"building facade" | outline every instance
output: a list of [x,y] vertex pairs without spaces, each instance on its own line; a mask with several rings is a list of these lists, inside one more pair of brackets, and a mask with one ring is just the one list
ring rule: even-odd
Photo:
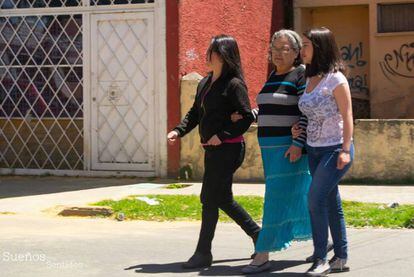
[[[0,174],[38,174],[104,176],[177,176],[180,168],[187,163],[186,159],[195,148],[196,137],[173,146],[167,145],[166,133],[181,120],[183,109],[192,101],[193,93],[181,89],[182,78],[192,72],[206,75],[205,52],[212,36],[223,33],[234,36],[239,44],[252,107],[256,106],[255,97],[268,75],[270,68],[267,58],[270,38],[273,32],[294,22],[294,29],[300,33],[313,26],[326,26],[334,31],[341,51],[341,57],[347,62],[356,118],[414,118],[414,44],[414,1],[392,0],[316,0],[312,1],[300,0],[206,0],[202,1],[188,0],[0,0]],[[253,175],[257,168],[258,151],[250,151],[250,162],[244,164],[251,169],[245,178]],[[254,127],[247,136],[254,138]]]
[[138,176],[175,176],[179,169],[180,145],[167,146],[166,134],[180,119],[180,78],[193,70],[205,75],[205,51],[212,36],[222,33],[233,35],[239,41],[252,102],[268,72],[266,58],[269,39],[273,30],[282,26],[284,1],[268,0],[228,0],[222,1],[162,0],[49,0],[0,0],[0,174],[41,174],[99,176],[133,175]]
[[349,71],[348,79],[352,92],[353,99],[356,104],[354,110],[358,118],[399,119],[405,119],[414,118],[414,5],[414,1],[388,0],[337,0],[333,1],[317,0],[312,1],[300,0],[294,0],[294,26],[297,31],[302,32],[311,27],[319,27],[324,26],[330,28],[335,34],[341,53],[342,59],[347,63]]

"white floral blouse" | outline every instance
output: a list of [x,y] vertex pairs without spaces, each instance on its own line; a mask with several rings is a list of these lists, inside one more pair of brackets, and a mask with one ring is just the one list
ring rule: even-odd
[[306,83],[306,87],[305,91],[299,100],[298,106],[302,113],[308,118],[307,135],[307,145],[314,147],[322,147],[335,145],[343,143],[343,120],[333,94],[334,89],[341,84],[348,84],[346,77],[340,72],[333,72],[325,75],[319,83],[310,93],[307,88],[308,80]]

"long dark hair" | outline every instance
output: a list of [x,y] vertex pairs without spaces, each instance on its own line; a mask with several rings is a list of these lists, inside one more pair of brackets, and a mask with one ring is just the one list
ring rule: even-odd
[[313,55],[311,63],[306,65],[306,77],[310,77],[318,75],[322,75],[326,74],[330,72],[335,72],[339,71],[345,74],[345,66],[342,60],[341,60],[339,51],[334,35],[328,28],[323,27],[319,28],[312,28],[302,34],[312,42],[313,50]]
[[222,34],[213,37],[210,44],[206,54],[208,59],[210,61],[212,52],[214,52],[220,56],[223,61],[223,66],[221,75],[228,77],[236,77],[244,81],[244,77],[241,62],[240,54],[237,42],[232,36]]

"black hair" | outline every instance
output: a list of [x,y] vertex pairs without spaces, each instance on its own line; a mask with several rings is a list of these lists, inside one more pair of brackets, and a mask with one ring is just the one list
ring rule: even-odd
[[238,79],[244,80],[243,70],[242,70],[240,54],[237,42],[232,36],[222,34],[213,37],[210,44],[206,54],[208,59],[210,61],[212,52],[214,52],[219,55],[223,62],[222,76],[235,77],[240,78]]
[[323,27],[319,28],[312,28],[302,34],[312,42],[313,50],[313,54],[311,63],[306,65],[306,71],[305,73],[306,77],[310,77],[318,75],[322,75],[326,74],[330,72],[335,72],[339,71],[345,74],[345,66],[342,60],[341,60],[339,51],[334,35],[328,28]]

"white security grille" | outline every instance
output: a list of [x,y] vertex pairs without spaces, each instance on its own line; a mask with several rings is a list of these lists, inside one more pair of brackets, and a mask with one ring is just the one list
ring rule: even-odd
[[83,119],[82,30],[82,15],[67,15],[27,16],[0,17],[0,127],[1,131],[0,136],[0,168],[70,169],[83,169]]
[[0,5],[1,9],[9,9],[30,8],[38,8],[59,7],[66,7],[81,6],[82,4],[82,0],[38,0],[34,1],[26,0],[0,0]]
[[[83,0],[38,0],[34,1],[26,0],[0,0],[0,9],[7,9],[42,8],[65,7],[74,7],[83,5]],[[139,4],[154,3],[154,0],[90,0],[90,6],[103,5],[112,5],[133,4]]]
[[[120,168],[148,170],[153,169],[152,162],[154,158],[153,141],[154,124],[153,105],[153,74],[152,61],[153,57],[152,42],[152,22],[146,18],[139,18],[133,15],[109,16],[97,16],[95,23],[97,38],[92,48],[92,52],[96,53],[96,60],[93,64],[93,68],[98,72],[96,81],[97,87],[94,105],[96,112],[95,122],[96,134],[96,143],[92,143],[93,147],[97,145],[95,160],[95,166],[99,167],[100,162],[113,169],[115,164],[121,164]],[[126,167],[121,165],[127,163]]]
[[[161,28],[154,29],[155,22],[164,27],[165,7],[164,0],[156,7],[155,0],[0,0],[0,172],[29,173],[56,172],[60,174],[78,174],[83,170],[138,171],[146,176],[165,171],[160,159],[167,149],[156,140],[165,127],[160,119],[166,117],[164,108],[155,107],[155,103],[165,107],[164,93],[165,77],[163,41],[165,37]],[[154,83],[154,65],[162,73],[157,76],[158,84]],[[154,61],[155,49],[160,56]],[[154,32],[159,42],[154,45]]]
[[127,4],[137,4],[150,3],[154,3],[154,0],[91,0],[90,3],[90,5],[110,5]]

